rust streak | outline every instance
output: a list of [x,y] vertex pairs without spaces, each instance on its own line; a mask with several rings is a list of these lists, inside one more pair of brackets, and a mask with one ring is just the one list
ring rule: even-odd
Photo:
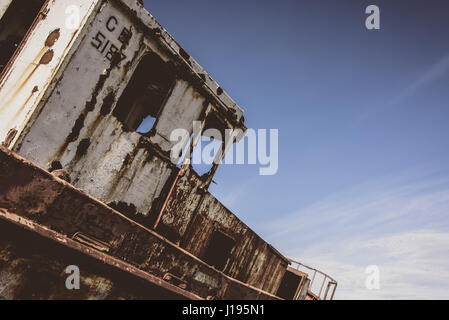
[[14,121],[22,112],[31,99],[33,97],[34,93],[38,92],[39,90],[37,86],[35,86],[32,91],[28,98],[27,99],[21,106],[17,111],[13,117],[10,121],[8,125],[11,125]]
[[2,107],[0,110],[4,109],[15,99],[17,95],[25,86],[37,70],[38,69],[40,65],[48,65],[52,60],[54,56],[54,52],[52,49],[48,49],[42,56],[39,61],[39,63],[35,66],[33,70],[22,83],[15,91],[12,95]]

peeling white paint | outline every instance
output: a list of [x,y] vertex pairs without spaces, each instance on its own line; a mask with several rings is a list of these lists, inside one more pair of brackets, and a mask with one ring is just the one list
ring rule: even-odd
[[[35,28],[31,31],[28,39],[0,84],[0,124],[0,140],[3,141],[10,129],[14,128],[18,130],[17,139],[29,120],[50,84],[54,79],[55,73],[68,53],[79,30],[69,30],[65,28],[65,9],[69,4],[73,4],[73,0],[63,0],[52,2],[48,9],[45,19],[39,21]],[[79,0],[80,17],[85,21],[97,1],[87,0]],[[44,46],[48,36],[56,29],[60,29],[60,37],[51,48]],[[53,50],[53,57],[48,64],[39,64],[40,60],[49,50]]]

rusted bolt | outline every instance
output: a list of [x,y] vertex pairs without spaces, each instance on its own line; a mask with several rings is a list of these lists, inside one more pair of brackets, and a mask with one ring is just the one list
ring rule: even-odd
[[172,276],[168,274],[166,274],[165,276],[164,274],[163,280],[167,281],[171,281],[172,280]]

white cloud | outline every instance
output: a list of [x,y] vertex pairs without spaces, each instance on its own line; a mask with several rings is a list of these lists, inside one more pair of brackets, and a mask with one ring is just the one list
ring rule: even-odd
[[[388,179],[355,187],[325,199],[261,227],[266,238],[288,255],[302,262],[315,267],[334,277],[339,283],[335,299],[449,299],[449,193],[448,178],[419,179]],[[368,290],[365,286],[366,277],[365,270],[368,265],[378,265],[381,273],[381,290]]]
[[[356,243],[342,248],[341,244],[337,244],[333,253],[315,257],[313,251],[319,248],[307,250],[300,258],[320,267],[328,273],[336,277],[339,284],[335,298],[340,299],[447,299],[449,295],[449,270],[448,266],[449,252],[449,234],[428,230],[417,230],[409,232],[397,234],[363,242]],[[365,285],[365,281],[368,275],[364,273],[368,264],[359,263],[348,258],[361,254],[371,256],[370,263],[379,267],[380,273],[380,290],[368,290]]]

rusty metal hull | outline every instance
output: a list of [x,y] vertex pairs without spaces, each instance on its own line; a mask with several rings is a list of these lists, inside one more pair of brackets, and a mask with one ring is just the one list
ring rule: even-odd
[[[181,160],[183,166],[179,169],[171,153],[176,142],[169,138],[175,129],[184,129],[192,140],[183,142],[182,149],[192,149],[206,129],[246,131],[243,111],[187,52],[172,37],[137,0],[77,0],[78,23],[75,28],[67,25],[67,9],[73,6],[73,0],[13,0],[0,5],[0,42],[5,34],[16,37],[17,18],[14,14],[31,3],[40,4],[34,16],[28,15],[29,28],[22,30],[20,43],[4,65],[4,57],[0,55],[0,139],[2,146],[0,153],[0,213],[6,227],[12,220],[27,229],[29,237],[52,235],[49,240],[65,247],[75,242],[83,254],[95,254],[94,259],[109,261],[118,268],[130,269],[133,276],[144,275],[145,279],[183,297],[207,299],[276,299],[290,261],[252,230],[208,191],[219,165],[215,163],[207,173],[201,176],[194,170],[187,156]],[[145,133],[138,131],[138,124],[148,117],[153,117],[155,122],[151,130]],[[14,293],[16,283],[4,284],[5,297],[21,297],[21,292]],[[112,292],[85,294],[85,298],[113,298]],[[223,257],[216,257],[211,254],[214,245],[223,247]],[[11,269],[3,269],[14,279],[27,278]],[[200,123],[200,132],[194,134],[194,123]],[[55,255],[55,264],[64,263]],[[4,247],[10,247],[10,243],[5,238]],[[137,293],[133,297],[145,297]]]
[[[178,288],[133,266],[85,247],[79,243],[29,221],[22,220],[17,216],[0,209],[0,299],[17,300],[53,300],[82,300],[119,300],[168,299],[172,300],[187,299],[195,300],[202,298]],[[67,275],[64,270],[75,262],[82,272],[80,274],[81,285],[79,290],[68,290],[65,285]]]
[[[114,282],[114,276],[103,273],[92,272],[96,264],[106,263],[114,269],[124,271],[134,278],[149,282],[149,286],[155,285],[162,288],[155,290],[170,291],[167,295],[187,298],[216,299],[278,299],[276,296],[236,280],[213,268],[191,254],[157,234],[131,220],[104,204],[2,147],[0,151],[0,214],[3,230],[15,230],[14,224],[24,228],[32,246],[22,246],[23,242],[17,244],[11,232],[2,233],[3,266],[15,261],[11,256],[24,256],[24,268],[29,265],[29,270],[22,274],[19,268],[4,267],[0,271],[1,286],[0,295],[4,298],[28,297],[33,292],[21,288],[27,283],[34,288],[40,280],[32,274],[41,268],[56,280],[51,282],[59,288],[46,288],[56,295],[49,294],[49,298],[54,297],[81,298],[75,294],[64,293],[64,283],[55,279],[60,279],[66,265],[76,263],[80,254],[95,260],[92,265],[86,264],[86,279],[101,277],[106,279],[100,287]],[[100,298],[119,298],[108,291],[92,292],[86,289],[83,297]],[[145,295],[123,289],[123,296],[134,298],[154,297],[153,292]],[[183,288],[163,280],[168,274],[182,280]],[[41,237],[46,238],[46,242],[54,243],[49,247],[42,247],[30,240]],[[44,257],[56,263],[53,273],[45,269],[50,265],[42,264]],[[72,260],[63,259],[64,253],[59,256],[59,249],[53,252],[56,247],[67,253],[66,258],[73,254]],[[76,235],[82,233],[90,242],[80,242]],[[104,244],[99,248],[98,243]],[[26,249],[31,256],[27,256]]]

